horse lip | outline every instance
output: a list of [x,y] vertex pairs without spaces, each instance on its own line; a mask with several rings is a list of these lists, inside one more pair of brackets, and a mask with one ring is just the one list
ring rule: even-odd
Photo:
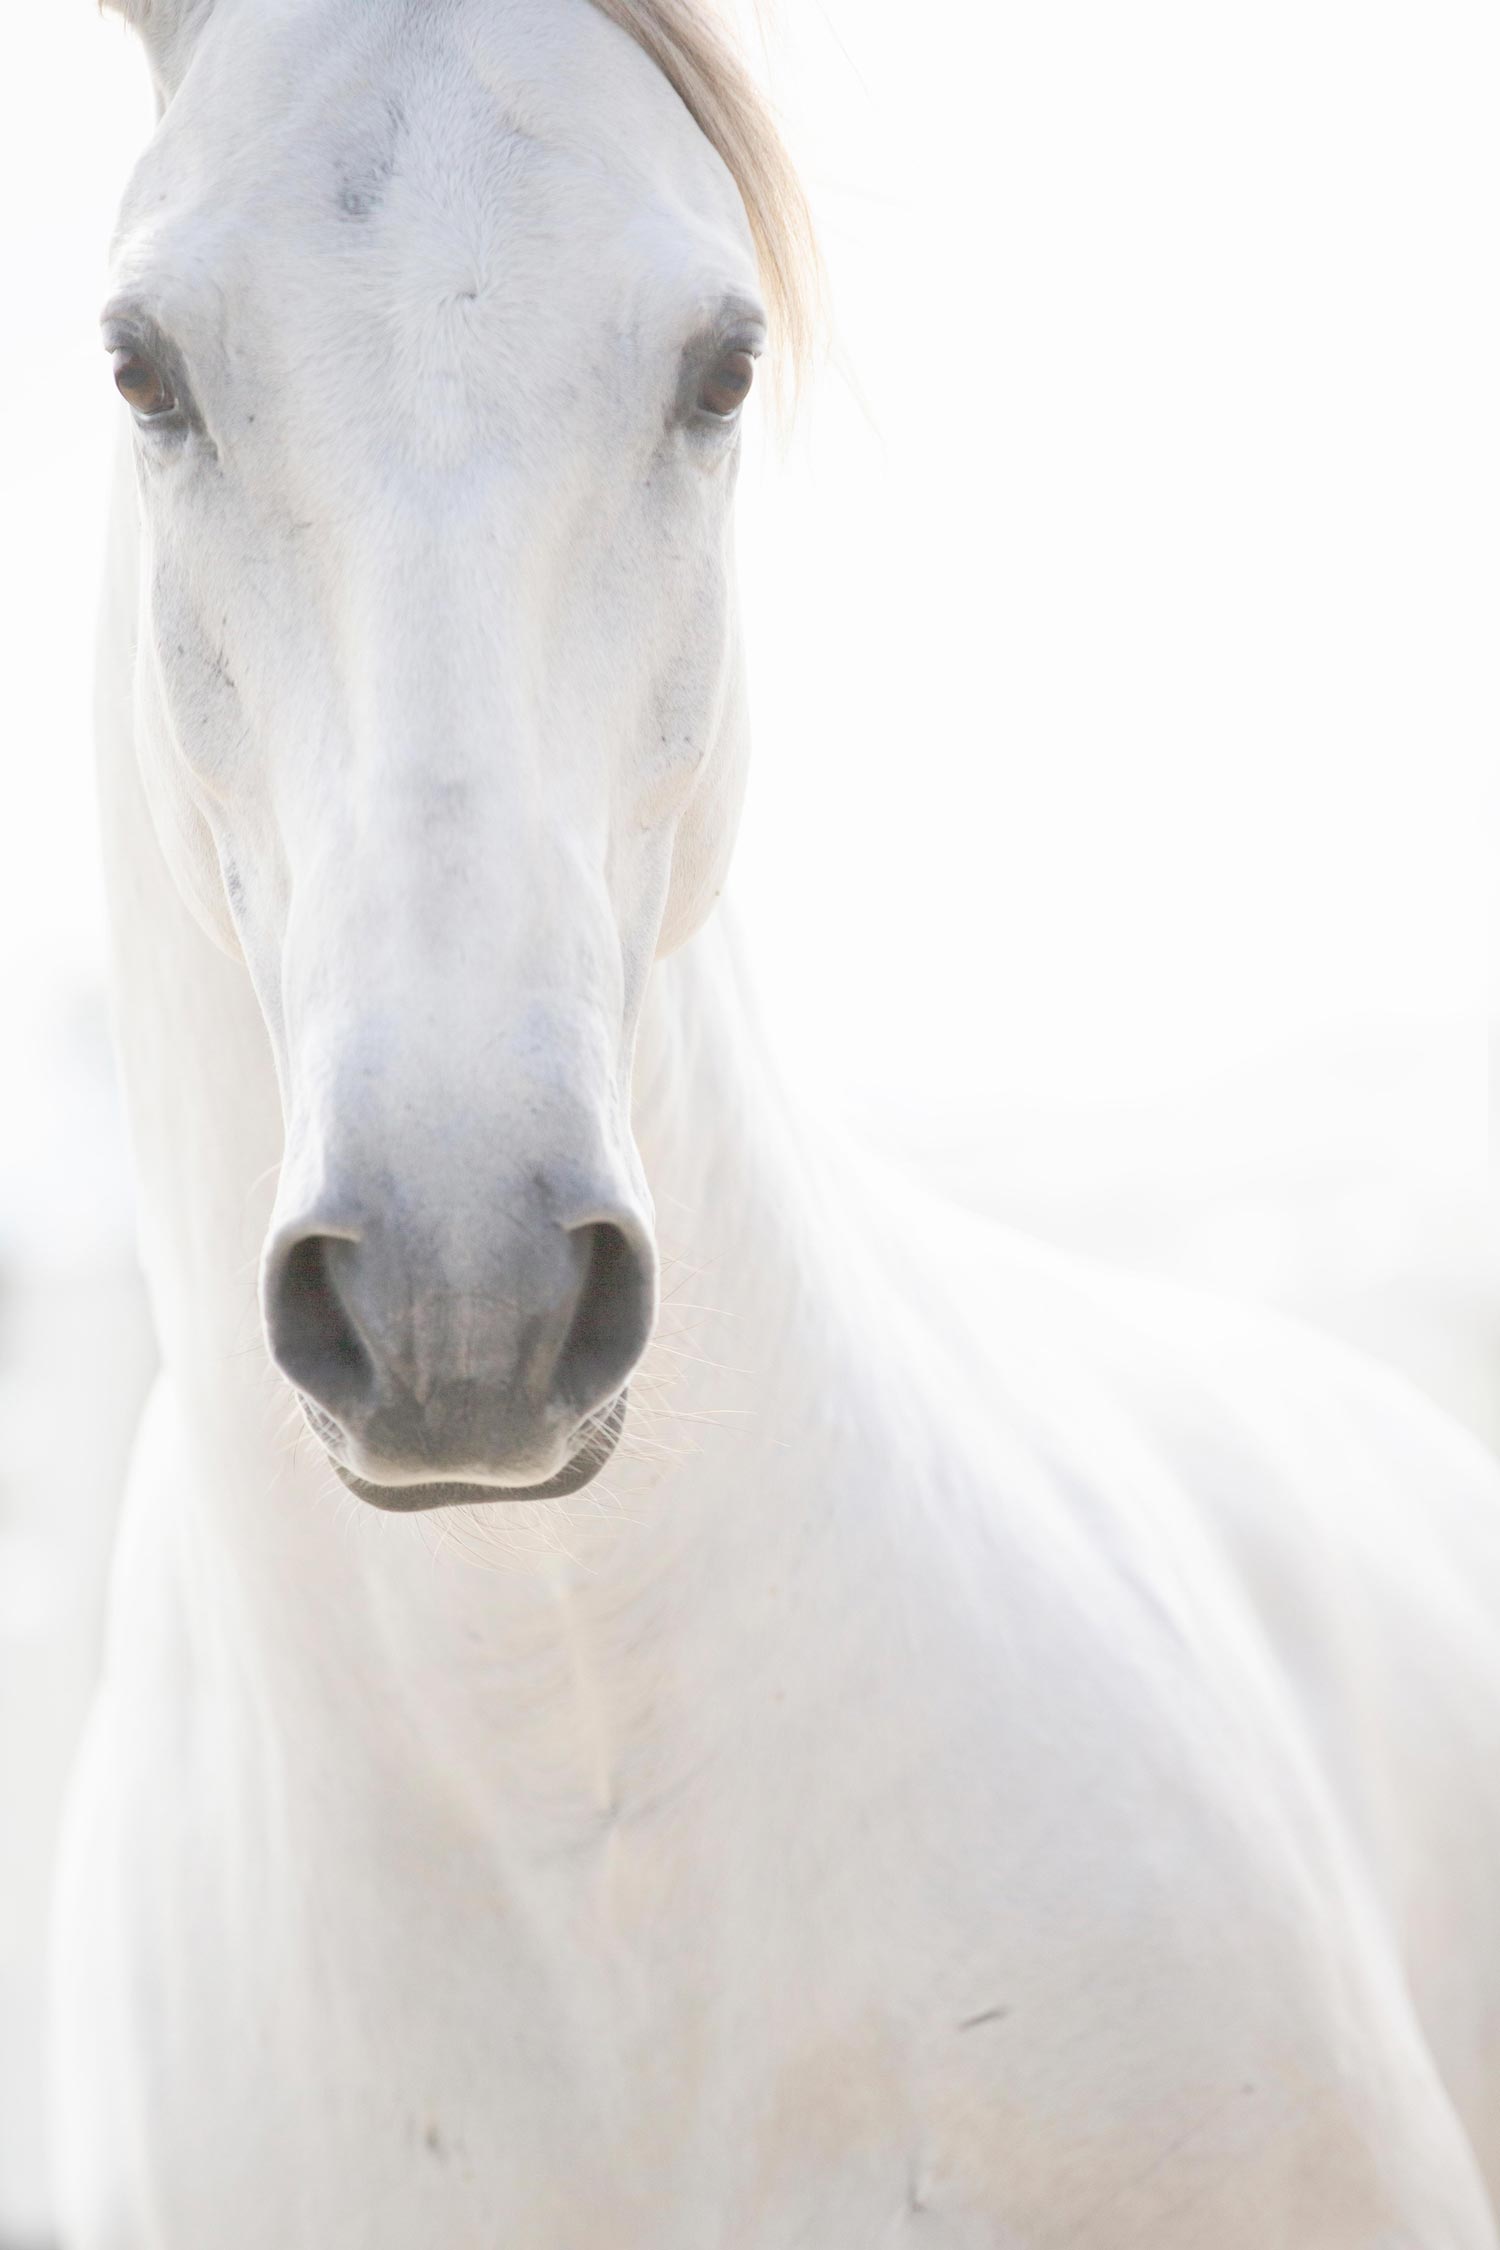
[[330,1464],[345,1487],[364,1501],[386,1512],[422,1512],[448,1506],[543,1500],[562,1497],[582,1489],[598,1475],[615,1451],[624,1427],[628,1403],[628,1387],[607,1406],[590,1417],[578,1446],[556,1474],[536,1485],[507,1487],[470,1481],[444,1480],[397,1486],[383,1484],[357,1476],[329,1452]]

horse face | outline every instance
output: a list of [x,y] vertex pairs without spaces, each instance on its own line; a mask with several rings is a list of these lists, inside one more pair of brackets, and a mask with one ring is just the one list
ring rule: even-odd
[[143,562],[137,729],[145,785],[167,862],[199,921],[248,967],[277,1060],[287,1148],[262,1280],[270,1347],[347,1482],[387,1507],[571,1488],[608,1454],[655,1309],[654,1249],[628,1111],[632,1035],[652,957],[691,933],[717,894],[738,803],[744,740],[727,542],[740,404],[765,334],[745,210],[725,167],[646,55],[586,0],[449,0],[418,10],[387,0],[229,0],[164,18],[157,0],[153,57],[168,98],[123,212],[104,334],[134,426]]

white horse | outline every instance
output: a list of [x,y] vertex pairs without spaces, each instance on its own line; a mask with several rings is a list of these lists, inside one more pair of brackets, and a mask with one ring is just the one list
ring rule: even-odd
[[[163,114],[126,201],[104,334],[133,420],[112,565],[102,762],[123,1048],[165,1372],[140,1437],[115,1575],[108,1663],[72,1806],[58,1919],[56,2100],[68,2250],[863,2250],[903,2240],[997,2250],[1494,2250],[1500,2181],[1500,1492],[1484,1456],[1393,1380],[1264,1317],[1098,1276],[900,1196],[811,1133],[767,1074],[714,909],[733,832],[747,740],[729,546],[738,425],[761,344],[796,313],[798,197],[751,92],[687,0],[135,0]],[[534,1552],[502,1570],[466,1552],[500,1524]]]

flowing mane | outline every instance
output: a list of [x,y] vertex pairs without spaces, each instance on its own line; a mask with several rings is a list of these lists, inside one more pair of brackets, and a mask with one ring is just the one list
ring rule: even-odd
[[767,103],[721,25],[697,0],[593,0],[596,6],[640,45],[666,77],[725,164],[741,193],[755,241],[770,313],[790,366],[804,365],[816,327],[820,267],[805,194]]
[[[674,88],[698,126],[724,162],[741,194],[755,241],[767,303],[786,366],[796,375],[806,364],[815,334],[820,293],[820,265],[806,196],[767,103],[723,25],[700,0],[593,0],[593,4],[642,48]],[[164,17],[181,15],[181,0],[99,0],[145,35]]]

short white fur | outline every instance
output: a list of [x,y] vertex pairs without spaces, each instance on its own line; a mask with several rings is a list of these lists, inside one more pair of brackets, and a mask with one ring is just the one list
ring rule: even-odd
[[[139,1439],[114,1577],[108,1664],[74,1791],[57,1925],[56,2109],[67,2250],[862,2250],[899,2241],[1018,2250],[1495,2250],[1500,2148],[1500,1493],[1489,1461],[1394,1380],[1263,1317],[1090,1273],[906,1196],[809,1126],[772,1079],[716,912],[743,779],[746,727],[729,542],[735,436],[679,407],[705,323],[756,318],[757,256],[736,183],[643,47],[584,0],[156,0],[145,21],[164,114],[122,214],[110,316],[170,358],[193,405],[183,427],[131,430],[117,498],[101,693],[101,765],[123,1052],[164,1371]],[[556,1225],[611,1224],[664,1274],[621,1452],[578,1498],[402,1516],[349,1496],[268,1351],[256,1275],[313,1223],[383,1245],[385,1299],[419,1408],[515,1353]],[[558,1469],[566,1432],[518,1406],[464,1480],[521,1491]],[[419,1471],[324,1421],[345,1469],[398,1496]]]

